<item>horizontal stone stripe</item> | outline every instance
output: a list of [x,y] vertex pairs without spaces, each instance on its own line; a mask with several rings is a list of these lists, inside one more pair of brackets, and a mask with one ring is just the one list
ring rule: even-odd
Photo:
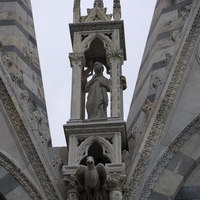
[[9,172],[7,175],[0,179],[0,192],[4,195],[5,195],[19,186],[20,184]]
[[159,34],[158,35],[151,47],[151,51],[149,51],[145,58],[142,60],[141,66],[139,70],[139,74],[144,67],[145,62],[146,62],[149,57],[150,53],[154,50],[153,49],[158,41],[162,40],[166,38],[170,38],[171,37],[173,32],[175,31],[179,31],[181,34],[183,27],[184,26],[180,27],[164,32]]
[[29,68],[32,69],[41,79],[41,72],[39,68],[37,67],[24,56],[24,55],[16,46],[12,45],[5,45],[4,47],[4,51],[7,52],[13,52],[17,54],[20,58],[20,59],[24,61]]
[[37,47],[37,43],[35,39],[35,38],[32,37],[22,26],[17,20],[11,19],[13,20],[0,20],[0,26],[15,26],[23,33],[25,37],[29,40]]
[[4,3],[15,2],[19,4],[27,13],[30,17],[33,17],[32,12],[28,7],[24,4],[23,3],[21,0],[0,0],[0,3]]
[[36,104],[37,105],[45,111],[46,111],[46,107],[45,103],[42,102],[29,88],[23,83],[22,82],[19,86],[22,90],[26,90],[28,92],[30,99],[32,99]]
[[150,200],[171,200],[171,198],[165,195],[161,194],[157,192],[155,192],[153,191],[150,196],[149,199]]
[[[132,105],[137,98],[142,89],[142,88],[149,76],[151,72],[156,70],[159,69],[163,68],[167,66],[167,62],[166,65],[163,61],[159,61],[159,62],[152,63],[154,64],[150,67],[148,72],[144,79],[140,85],[140,86],[136,91],[136,92],[133,97],[131,105]],[[167,37],[170,37],[173,31],[177,31],[177,30],[181,32],[183,28],[184,27],[180,27],[176,29],[175,29],[162,33],[157,36],[157,38],[154,43],[151,49],[154,48],[155,45],[158,41]],[[145,58],[142,63],[139,71],[139,76],[141,71],[143,69],[144,65],[147,60],[149,55],[152,52],[149,52]],[[138,83],[138,80],[137,81]]]
[[144,79],[140,85],[140,86],[137,90],[137,91],[134,95],[131,103],[131,107],[133,103],[134,105],[134,102],[137,98],[139,94],[142,90],[142,88],[145,84],[146,81],[152,72],[153,71],[163,68],[167,66],[167,63],[162,62],[164,61],[161,61],[157,62],[152,64],[154,65],[152,65]]
[[190,157],[186,155],[181,152],[177,152],[179,153],[176,153],[174,157],[171,160],[166,167],[167,169],[176,173],[184,177],[188,177],[187,176],[196,165],[196,161]]
[[186,6],[194,2],[192,1],[194,0],[185,0],[185,1],[175,4],[171,4],[171,6],[164,8],[163,7],[162,14],[176,10],[177,10]]
[[179,191],[175,199],[176,200],[186,200],[193,199],[195,200],[200,199],[200,186],[184,186],[186,187],[182,187]]

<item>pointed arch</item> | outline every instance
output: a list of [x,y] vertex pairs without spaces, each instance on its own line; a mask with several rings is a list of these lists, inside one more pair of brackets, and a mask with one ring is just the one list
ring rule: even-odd
[[115,155],[111,145],[110,145],[108,141],[107,142],[104,138],[97,136],[92,136],[88,138],[79,146],[75,155],[76,161],[78,165],[82,159],[88,156],[88,151],[91,145],[95,142],[99,144],[102,148],[103,152],[103,155],[109,159],[111,161],[109,162],[114,162]]
[[[96,165],[100,163],[104,164],[105,165],[106,163],[110,163],[109,157],[108,159],[107,157],[103,155],[103,149],[101,145],[102,144],[97,143],[99,142],[94,141],[90,146],[88,149],[88,156],[92,156],[94,158],[95,164]],[[87,157],[86,155],[81,161],[80,164],[82,164],[86,165],[86,161]]]
[[101,33],[93,33],[89,35],[81,44],[80,48],[80,52],[84,52],[88,50],[89,49],[92,42],[97,38],[101,40],[106,51],[108,49],[113,49],[114,46],[112,42],[108,37]]
[[19,164],[4,151],[1,148],[0,150],[0,166],[4,167],[7,171],[15,177],[15,178],[23,187],[32,198],[35,199],[41,200],[45,198],[40,194],[38,187],[37,189],[37,184],[34,184],[34,181],[29,179],[25,172],[22,171]]
[[[154,195],[164,198],[171,198],[174,194],[173,199],[185,181],[200,161],[200,152],[198,148],[200,141],[200,114],[194,120],[187,125],[170,145],[163,155],[159,160],[149,176],[143,189],[141,193],[140,198],[148,198],[153,199]],[[176,180],[172,180],[173,177],[177,177],[175,185],[173,185],[173,191],[168,195],[162,191],[159,192],[159,186],[160,182],[165,183],[165,186],[171,186],[165,182],[168,181],[171,183]],[[181,166],[184,167],[184,170],[180,171]],[[155,186],[157,188],[155,193],[154,189]],[[191,152],[187,152],[189,148]],[[193,150],[190,148],[193,147]],[[164,189],[167,191],[167,188]]]

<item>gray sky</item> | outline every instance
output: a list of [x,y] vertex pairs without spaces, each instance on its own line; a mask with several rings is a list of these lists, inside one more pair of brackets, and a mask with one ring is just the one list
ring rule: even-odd
[[[68,55],[72,50],[68,24],[73,22],[73,0],[31,0],[33,12],[37,42],[39,50],[39,55],[45,93],[48,115],[53,146],[65,146],[66,144],[64,135],[63,126],[70,118],[71,83],[71,78],[72,72],[69,60]],[[131,102],[137,76],[141,61],[152,17],[156,2],[156,0],[121,0],[122,14],[122,19],[124,21],[126,45],[127,61],[125,61],[122,68],[123,74],[126,78],[128,87],[124,92],[124,120],[126,120]],[[81,0],[81,14],[86,16],[86,8],[92,8],[93,6],[94,0]],[[108,8],[107,14],[112,14],[113,0],[104,0],[104,6]]]

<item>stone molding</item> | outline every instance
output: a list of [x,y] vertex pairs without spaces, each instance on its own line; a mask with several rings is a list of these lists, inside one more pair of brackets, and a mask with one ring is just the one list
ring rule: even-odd
[[151,173],[145,185],[139,198],[141,200],[149,199],[147,198],[151,195],[151,191],[154,187],[160,175],[163,171],[169,162],[173,157],[179,150],[188,140],[194,133],[200,129],[200,115],[199,115],[188,125],[185,128],[170,145],[163,155],[159,160],[154,168]]
[[69,145],[68,143],[71,152],[69,158],[68,165],[78,165],[83,158],[88,156],[88,148],[95,142],[99,144],[102,147],[103,153],[111,162],[116,163],[121,162],[121,149],[119,148],[121,145],[121,133],[117,132],[112,133],[110,132],[105,132],[107,133],[79,134],[81,135],[76,134],[76,135],[73,134],[69,136]]
[[59,198],[45,169],[36,150],[34,145],[24,124],[8,92],[2,79],[0,77],[0,98],[9,117],[11,121],[16,133],[20,140],[23,148],[30,162],[31,166],[32,166],[37,177],[40,183],[47,198],[47,199],[58,200]]
[[[83,31],[78,34],[77,35],[76,33],[77,41],[80,36],[82,38],[80,44],[80,46],[75,51],[83,52],[87,51],[90,47],[90,45],[93,41],[93,40],[97,38],[101,40],[105,49],[112,49],[114,45],[114,41],[113,38],[111,38],[113,35],[114,31],[113,30],[109,31],[104,31],[100,30],[99,32],[98,30],[94,33],[90,31],[83,32]],[[111,37],[109,37],[110,35]]]
[[69,24],[71,39],[73,45],[74,41],[74,34],[75,32],[79,32],[96,31],[96,30],[101,31],[112,30],[116,29],[119,30],[120,38],[119,37],[120,44],[120,48],[123,49],[123,59],[126,60],[126,55],[125,42],[125,38],[124,27],[123,20],[119,20],[121,21],[114,21],[100,22],[82,23],[74,23]]
[[157,143],[164,126],[174,102],[186,68],[193,51],[195,45],[200,32],[200,9],[199,9],[194,20],[191,28],[187,36],[186,40],[179,57],[172,76],[169,82],[167,90],[166,89],[165,95],[161,103],[152,125],[151,129],[137,164],[129,184],[129,188],[126,195],[125,199],[135,199],[139,188],[143,178],[145,171],[147,168],[150,159],[153,153],[154,148]]
[[36,188],[27,177],[17,165],[2,152],[0,152],[0,165],[3,167],[16,178],[16,179],[23,187],[34,200],[43,200],[43,198],[40,194]]
[[111,132],[119,132],[121,133],[122,141],[122,149],[127,149],[127,144],[126,127],[126,123],[123,121],[109,121],[105,122],[100,122],[94,123],[90,122],[86,123],[80,123],[74,124],[76,123],[71,124],[69,123],[65,125],[64,126],[65,135],[67,140],[68,142],[69,140],[69,135],[74,134],[81,134],[85,133],[90,134],[94,133]]

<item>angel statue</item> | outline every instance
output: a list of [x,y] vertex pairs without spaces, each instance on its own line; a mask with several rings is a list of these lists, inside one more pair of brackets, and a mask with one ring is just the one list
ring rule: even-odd
[[77,181],[85,190],[85,200],[103,200],[103,195],[102,188],[107,178],[107,173],[103,164],[99,163],[96,167],[95,165],[93,157],[89,156],[88,158],[87,156],[86,165],[88,166],[81,165],[77,168],[76,173],[76,177]]

